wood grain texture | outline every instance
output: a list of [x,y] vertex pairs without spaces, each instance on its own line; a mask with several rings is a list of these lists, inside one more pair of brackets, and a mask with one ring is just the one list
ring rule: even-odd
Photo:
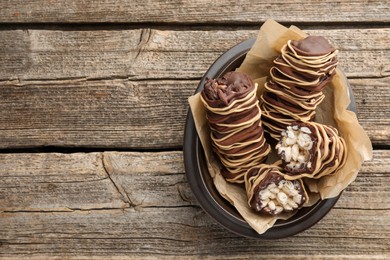
[[3,111],[0,115],[0,121],[2,137],[1,148],[42,146],[101,147],[140,148],[171,147],[178,147],[182,145],[182,137],[188,97],[193,93],[196,86],[196,81],[164,81],[132,82],[125,80],[99,81],[84,81],[74,82],[29,83],[23,86],[17,86],[3,87],[0,96],[3,101],[0,106]]
[[[224,52],[245,39],[256,37],[257,30],[221,31],[217,30],[193,31],[179,31],[144,29],[130,30],[63,31],[53,30],[10,30],[0,31],[0,46],[4,46],[0,51],[0,80],[16,79],[21,81],[39,79],[45,80],[62,79],[75,79],[84,78],[93,79],[122,78],[134,80],[147,79],[189,79],[200,78],[211,64]],[[385,77],[390,75],[390,54],[389,50],[390,36],[390,28],[378,29],[332,30],[306,30],[311,34],[323,35],[330,39],[339,50],[340,64],[348,77]]]
[[369,211],[353,211],[342,209],[334,209],[320,222],[308,230],[294,237],[273,241],[261,241],[240,237],[225,230],[206,215],[201,209],[194,207],[180,208],[149,208],[138,211],[132,209],[118,210],[105,210],[84,212],[27,213],[23,212],[13,213],[5,213],[1,215],[3,222],[7,223],[7,229],[1,229],[1,249],[0,256],[12,258],[24,258],[28,256],[45,257],[91,257],[108,258],[112,256],[133,257],[158,257],[162,256],[171,257],[194,257],[198,255],[220,258],[227,256],[239,258],[252,257],[261,257],[268,259],[274,255],[287,257],[297,255],[304,255],[309,258],[320,259],[329,256],[339,259],[362,255],[370,259],[389,257],[390,250],[389,245],[390,232],[388,222],[390,215],[388,211],[383,212]]
[[[66,147],[113,147],[130,149],[147,148],[178,148],[182,146],[184,124],[187,107],[187,99],[195,90],[199,79],[213,61],[223,52],[238,42],[255,36],[256,31],[247,30],[231,31],[173,31],[151,30],[88,31],[10,30],[0,32],[0,41],[4,47],[0,52],[0,88],[1,108],[0,119],[0,148],[5,149],[53,146]],[[359,119],[375,145],[390,145],[389,94],[390,53],[388,49],[390,38],[390,29],[357,29],[352,30],[310,30],[311,34],[323,35],[331,39],[341,51],[343,66],[349,78],[356,97]]]
[[[325,35],[340,51],[340,65],[348,77],[355,96],[359,120],[377,149],[388,149],[390,145],[390,4],[384,0],[325,1],[249,1],[131,0],[47,0],[0,0],[0,259],[253,259],[390,259],[390,150],[374,150],[374,160],[364,163],[356,179],[344,192],[334,208],[317,224],[296,236],[274,241],[260,241],[240,237],[224,229],[200,207],[187,182],[181,150],[182,146],[185,119],[188,108],[187,98],[193,94],[202,75],[218,56],[238,43],[257,35],[257,29],[268,17],[286,25],[298,25],[311,35]],[[118,152],[113,149],[121,149],[139,152]]]
[[71,211],[75,209],[104,208],[119,208],[127,206],[127,201],[123,201],[122,197],[116,190],[102,164],[102,154],[92,153],[88,154],[74,154],[70,155],[64,154],[5,154],[0,156],[1,171],[0,192],[0,200],[1,210],[18,211],[18,210],[39,211]]
[[[0,111],[0,136],[0,148],[6,149],[53,146],[64,147],[111,147],[131,149],[148,148],[176,148],[182,146],[185,121],[188,105],[187,98],[193,94],[198,84],[198,80],[187,80],[131,81],[120,79],[116,80],[94,80],[34,81],[18,83],[14,82],[2,83],[0,95]],[[369,135],[374,145],[390,145],[390,96],[388,78],[379,78],[375,79],[351,79],[350,82],[355,95],[359,120]]]
[[371,140],[374,145],[390,145],[390,95],[390,77],[386,77],[381,79],[351,79],[350,83],[354,93],[357,110],[357,114],[360,122],[369,134]]
[[70,0],[65,1],[53,0],[44,5],[38,0],[26,2],[21,0],[14,1],[10,0],[2,0],[0,4],[0,22],[15,23],[25,22],[42,23],[48,22],[63,23],[75,22],[79,23],[88,22],[117,22],[146,23],[151,22],[170,23],[251,23],[263,21],[269,18],[285,22],[389,22],[389,7],[385,1],[365,1],[361,0],[350,2],[328,0],[324,1],[311,1],[306,3],[304,7],[300,1],[291,0],[285,1],[242,1],[238,4],[234,1],[192,1],[188,0],[180,1],[175,0],[165,1],[149,1],[101,0],[97,1],[87,0],[82,1]]
[[[296,236],[276,241],[260,241],[238,237],[224,229],[200,209],[186,181],[183,166],[181,152],[140,153],[132,152],[113,152],[82,154],[0,154],[0,175],[5,177],[0,179],[0,233],[0,258],[52,258],[57,257],[78,258],[82,257],[111,258],[133,257],[137,258],[152,257],[192,257],[196,256],[223,257],[259,257],[268,258],[273,256],[298,258],[304,256],[316,259],[331,258],[366,258],[385,259],[390,256],[390,227],[388,223],[390,219],[389,183],[390,151],[375,151],[373,161],[365,163],[355,182],[348,187],[335,207],[324,219],[308,230]],[[105,201],[112,201],[112,207],[103,207],[91,208],[91,203],[97,201],[89,194],[92,190],[94,194],[101,191]],[[53,191],[48,184],[60,184],[62,194],[57,201],[48,198]],[[76,184],[83,188],[78,190],[79,199],[74,199],[73,192]],[[107,196],[107,190],[113,191],[116,195]],[[109,179],[99,180],[108,175]],[[4,200],[11,201],[5,205]]]
[[[41,153],[1,154],[0,159],[1,168],[0,173],[2,177],[0,181],[1,192],[0,203],[2,211],[66,211],[110,208],[119,209],[130,207],[156,207],[173,206],[177,207],[197,205],[196,200],[189,188],[185,178],[181,152],[106,152],[102,153],[75,153],[71,154],[49,153]],[[343,195],[336,206],[344,208],[384,210],[389,208],[390,202],[390,192],[387,187],[389,180],[390,151],[384,150],[375,150],[373,160],[364,163],[356,181],[351,184],[347,190],[348,195]],[[379,203],[370,203],[368,199],[374,200]],[[367,200],[362,200],[362,196],[366,196]]]

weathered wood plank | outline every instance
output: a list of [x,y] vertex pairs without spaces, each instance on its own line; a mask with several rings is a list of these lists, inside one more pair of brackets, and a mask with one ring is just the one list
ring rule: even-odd
[[184,166],[182,162],[182,152],[176,152],[146,153],[132,152],[103,152],[103,162],[107,171],[110,175],[113,182],[118,184],[118,190],[127,197],[131,205],[136,208],[153,207],[179,207],[193,205],[198,205],[195,198],[192,193],[186,180],[184,172]]
[[[46,81],[12,82],[2,83],[0,94],[0,137],[0,149],[52,146],[67,147],[111,147],[132,149],[143,148],[157,148],[178,147],[182,146],[185,121],[188,105],[187,98],[195,92],[198,80],[188,80],[130,81],[122,79],[116,80],[82,80]],[[390,145],[390,105],[389,78],[380,78],[376,79],[350,79],[355,96],[359,119],[375,145]]]
[[248,23],[259,22],[271,18],[284,22],[390,22],[389,16],[390,8],[386,1],[358,1],[348,2],[327,0],[323,1],[310,1],[303,7],[301,2],[292,0],[286,1],[240,1],[239,5],[234,1],[217,1],[209,2],[184,0],[186,1],[144,1],[138,0],[129,2],[124,0],[119,1],[105,0],[93,1],[89,0],[81,1],[69,0],[65,1],[55,0],[50,1],[50,5],[42,5],[41,1],[31,1],[27,2],[20,0],[15,1],[3,0],[0,4],[0,22],[16,23],[25,22],[43,23],[47,22],[64,23],[75,22],[79,23],[104,22],[120,22],[143,23],[148,22],[171,23]]
[[178,147],[182,145],[182,134],[187,106],[187,99],[196,89],[196,81],[164,81],[132,82],[125,80],[99,81],[84,81],[79,82],[29,83],[25,85],[15,85],[8,87],[3,86],[0,95],[0,108],[1,148],[44,146],[109,147],[138,148],[165,147]]
[[0,154],[0,211],[58,211],[114,209],[120,209],[132,207],[177,207],[197,204],[190,190],[185,178],[181,152],[145,153],[127,153],[108,152],[104,153],[76,153],[70,154],[46,153]]
[[[213,257],[248,257],[261,256],[267,259],[277,253],[280,257],[295,256],[304,256],[316,259],[327,257],[336,258],[348,257],[383,258],[390,256],[390,216],[388,186],[389,181],[390,151],[375,151],[373,161],[365,163],[357,179],[343,194],[336,206],[324,219],[308,230],[296,236],[276,241],[259,241],[239,237],[225,230],[203,212],[198,206],[185,181],[181,152],[141,153],[115,152],[84,154],[0,154],[1,169],[0,176],[15,176],[13,182],[19,186],[25,185],[31,189],[32,197],[29,203],[46,207],[44,211],[39,211],[25,203],[28,199],[26,194],[22,197],[10,182],[0,179],[0,196],[10,198],[24,206],[16,209],[12,205],[2,206],[0,214],[0,256],[9,258],[42,257],[119,257],[131,256],[141,258],[145,257],[176,256],[189,257],[201,254]],[[113,182],[89,181],[81,181],[86,192],[80,192],[81,200],[64,200],[59,194],[53,194],[59,201],[49,200],[45,205],[38,203],[43,197],[38,193],[46,193],[49,189],[45,183],[40,187],[31,184],[33,180],[47,179],[48,183],[63,183],[69,187],[83,179],[94,180],[101,178],[103,166]],[[133,200],[126,207],[89,209],[80,205],[81,201],[86,205],[95,200],[87,192],[93,186],[99,191],[116,184],[117,193]],[[73,191],[64,187],[65,196]],[[119,200],[114,195],[106,200]],[[59,169],[56,175],[52,175],[53,169]],[[65,204],[70,210],[60,210]],[[74,205],[78,205],[79,209],[71,209]]]
[[[106,152],[102,153],[85,153],[63,154],[52,153],[22,154],[0,154],[0,176],[0,211],[65,211],[112,208],[117,209],[132,207],[139,209],[150,207],[180,207],[198,205],[186,181],[181,152],[160,152],[156,153],[142,152]],[[390,193],[388,189],[390,178],[388,170],[390,166],[390,150],[375,150],[373,160],[364,164],[357,178],[344,193],[336,207],[342,208],[384,210],[389,209],[390,201]]]
[[232,257],[249,257],[260,256],[267,258],[277,255],[285,256],[294,255],[304,255],[308,257],[318,257],[331,256],[340,258],[363,255],[374,257],[388,257],[390,252],[390,246],[389,242],[390,232],[388,221],[390,217],[389,211],[353,211],[342,209],[334,209],[319,223],[297,236],[275,241],[261,241],[239,237],[225,230],[211,219],[200,208],[149,208],[138,211],[131,209],[120,210],[79,212],[31,213],[1,213],[2,222],[8,224],[0,226],[1,244],[0,256],[24,258],[28,255],[39,257],[95,256],[100,257],[123,256],[134,256],[138,257],[147,256],[184,256],[206,255],[217,258]]
[[[161,153],[113,152],[104,152],[105,169],[109,172],[112,179],[118,186],[122,193],[128,194],[131,199],[132,204],[139,207],[147,207],[166,206],[174,204],[176,206],[197,205],[196,200],[186,183],[184,176],[182,176],[184,169],[181,160],[181,154],[175,152],[169,153],[165,152]],[[387,171],[390,166],[390,151],[384,150],[375,150],[373,161],[365,162],[355,182],[350,185],[345,192],[338,203],[336,207],[344,208],[385,210],[390,209],[390,191],[388,190],[390,179],[390,173]],[[374,201],[378,203],[371,203]]]
[[337,208],[364,209],[371,209],[390,210],[390,198],[389,183],[388,183],[390,175],[390,150],[374,150],[373,159],[364,163],[355,181],[349,185],[340,198],[336,205]]
[[[43,79],[96,78],[163,79],[171,78],[188,79],[199,78],[220,54],[243,40],[256,36],[258,30],[216,31],[170,31],[143,29],[138,30],[82,31],[34,30],[11,30],[0,31],[0,57],[2,61],[0,65],[0,80],[16,79],[20,80]],[[327,36],[341,51],[340,56],[341,64],[348,77],[382,77],[390,75],[390,54],[389,50],[390,36],[390,29],[325,30],[308,30],[309,33]]]
[[[225,31],[167,31],[144,30],[85,31],[31,30],[20,30],[0,31],[0,60],[0,78],[1,98],[0,131],[2,138],[0,142],[0,149],[51,146],[84,147],[156,148],[181,147],[184,123],[187,106],[187,97],[191,95],[196,87],[198,79],[218,55],[240,41],[255,36],[257,31],[251,30]],[[331,39],[341,51],[342,64],[348,76],[360,78],[351,80],[358,104],[359,114],[362,124],[367,130],[374,144],[383,145],[390,145],[388,87],[390,68],[390,29],[356,29],[352,30],[309,30],[309,33],[323,35]],[[368,88],[371,95],[365,94]]]
[[369,135],[371,140],[374,145],[390,145],[390,81],[390,77],[380,79],[351,79],[350,83],[354,93],[359,121],[362,125]]
[[0,183],[0,210],[15,211],[71,211],[74,209],[118,208],[127,207],[128,204],[118,192],[112,183],[102,164],[102,154],[96,153],[88,154],[2,154],[0,157],[0,163],[1,167],[0,174],[1,178]]

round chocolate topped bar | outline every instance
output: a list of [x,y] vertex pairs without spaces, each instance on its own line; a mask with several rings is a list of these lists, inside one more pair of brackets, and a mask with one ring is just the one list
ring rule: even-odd
[[264,132],[261,121],[261,112],[256,95],[257,87],[253,82],[246,74],[237,72],[228,72],[223,77],[216,79],[207,79],[204,85],[204,89],[201,93],[201,99],[206,108],[206,115],[211,131],[211,141],[213,150],[220,160],[223,166],[221,173],[227,181],[237,183],[244,183],[244,174],[249,168],[259,164],[265,160],[270,150],[270,145],[265,141]]
[[270,71],[270,77],[265,84],[265,90],[261,97],[262,103],[261,108],[263,113],[264,125],[266,131],[274,138],[278,140],[282,130],[294,121],[302,121],[304,122],[313,120],[315,115],[315,110],[325,97],[322,92],[335,73],[335,69],[338,63],[337,55],[338,51],[323,37],[319,36],[310,36],[298,41],[289,40],[283,47],[281,51],[281,55],[274,60],[274,65]]

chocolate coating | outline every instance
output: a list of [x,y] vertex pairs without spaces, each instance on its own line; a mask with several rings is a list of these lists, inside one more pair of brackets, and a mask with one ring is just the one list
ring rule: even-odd
[[201,99],[206,108],[206,117],[211,130],[210,136],[213,150],[215,155],[219,158],[222,165],[221,173],[227,181],[235,183],[244,183],[244,174],[249,168],[259,164],[264,161],[270,151],[270,147],[266,142],[261,121],[261,112],[256,94],[257,87],[253,82],[246,74],[237,72],[229,72],[222,77],[217,79],[208,79],[205,84],[204,89],[201,93]]
[[292,168],[289,166],[290,160],[286,161],[285,152],[279,147],[283,147],[288,143],[286,139],[287,138],[286,133],[281,138],[276,147],[279,156],[282,160],[282,167],[288,176],[287,179],[298,179],[304,177],[317,179],[323,176],[335,173],[340,168],[345,164],[347,152],[345,142],[343,138],[339,136],[338,131],[334,127],[321,124],[314,122],[294,122],[289,127],[298,129],[298,130],[304,127],[310,130],[310,137],[312,144],[307,160],[298,167]]
[[335,49],[324,37],[320,36],[308,36],[302,40],[296,41],[291,41],[291,43],[295,50],[299,52],[299,54],[306,56],[319,56],[327,54],[331,52],[335,51]]
[[309,121],[313,120],[317,106],[321,103],[324,98],[322,91],[328,84],[336,72],[335,68],[338,64],[337,51],[324,37],[318,36],[310,36],[298,41],[290,41],[281,49],[281,55],[274,60],[274,65],[270,70],[270,77],[265,85],[265,90],[260,99],[264,102],[261,106],[263,112],[264,126],[266,131],[274,138],[278,140],[282,129],[294,121]]
[[217,106],[227,106],[233,101],[247,94],[254,89],[254,84],[250,77],[244,73],[236,72],[232,71],[227,73],[220,78],[216,79],[207,79],[204,86],[204,91],[201,92],[209,102],[216,101],[221,101],[216,104],[223,102]]
[[[265,203],[271,201],[272,199],[268,199],[264,200],[262,197],[267,189],[269,190],[270,185],[274,185],[275,188],[279,186],[282,182],[286,182],[285,175],[279,165],[268,165],[262,164],[252,168],[245,173],[245,187],[248,198],[248,203],[253,210],[259,213],[275,216],[284,212],[288,212],[295,211],[302,207],[305,202],[309,198],[305,190],[302,180],[293,180],[290,184],[295,188],[295,195],[301,196],[292,204],[295,204],[295,208],[290,207],[282,204],[276,205],[274,203],[274,210]],[[285,190],[278,190],[283,193],[282,195],[286,196]],[[277,209],[275,206],[279,207],[279,212]],[[277,200],[273,199],[276,203],[277,203]],[[269,192],[268,194],[272,196]]]

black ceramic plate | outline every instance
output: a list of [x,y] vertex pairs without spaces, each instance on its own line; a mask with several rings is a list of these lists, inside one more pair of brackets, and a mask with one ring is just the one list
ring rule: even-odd
[[[273,227],[269,229],[263,234],[259,234],[249,226],[236,210],[229,202],[222,198],[216,189],[210,176],[207,167],[203,149],[196,131],[191,111],[189,108],[186,121],[184,137],[184,161],[187,178],[191,188],[202,208],[212,217],[227,229],[242,236],[261,239],[276,239],[294,235],[312,226],[324,217],[335,204],[339,197],[319,201],[313,206],[300,209],[294,216],[287,220],[281,221],[277,221]],[[198,86],[195,93],[202,91],[206,76],[210,78],[217,78],[223,75],[227,72],[235,69],[240,66],[246,54],[255,42],[255,39],[250,39],[237,45],[218,58],[205,74]],[[354,99],[349,86],[349,91],[351,98],[350,110],[355,111]]]

